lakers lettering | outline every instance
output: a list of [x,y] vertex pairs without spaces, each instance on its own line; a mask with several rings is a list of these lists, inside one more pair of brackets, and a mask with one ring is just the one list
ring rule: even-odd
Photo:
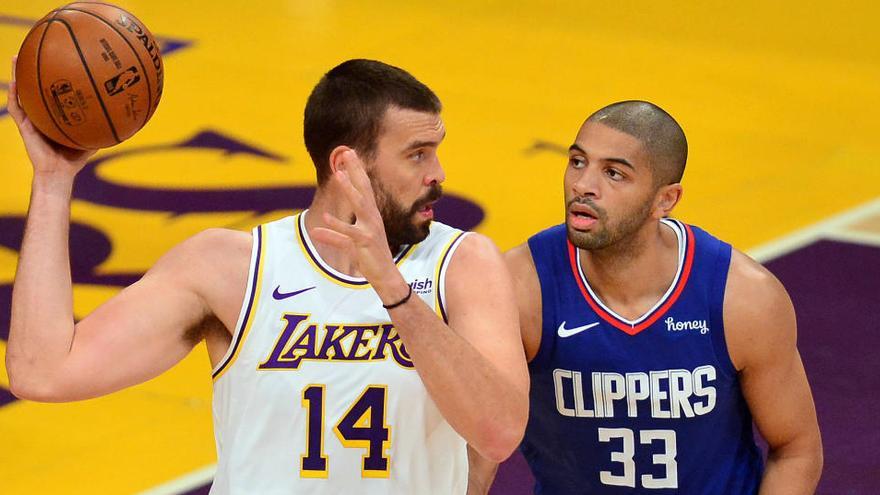
[[308,314],[286,314],[281,318],[286,323],[277,342],[266,359],[257,369],[264,370],[297,370],[304,361],[381,361],[390,358],[404,368],[414,368],[412,361],[392,324],[326,324],[320,325],[308,322]]
[[592,372],[589,376],[575,370],[555,369],[553,375],[557,411],[562,415],[570,417],[603,418],[621,417],[688,418],[707,414],[714,409],[716,402],[716,390],[713,385],[717,376],[715,366],[705,365],[692,370],[682,369],[656,370],[623,374],[612,372]]

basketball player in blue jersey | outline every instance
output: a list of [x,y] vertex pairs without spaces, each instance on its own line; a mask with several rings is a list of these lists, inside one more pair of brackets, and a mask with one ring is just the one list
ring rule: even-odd
[[433,208],[445,177],[436,152],[445,136],[439,101],[432,91],[403,70],[376,61],[352,60],[333,68],[315,87],[305,108],[305,143],[317,169],[318,188],[309,210],[255,228],[252,233],[215,229],[199,234],[170,250],[138,281],[74,324],[68,250],[70,201],[74,178],[92,153],[61,149],[39,135],[17,104],[15,85],[10,88],[9,111],[18,126],[34,168],[33,192],[14,288],[7,365],[12,392],[21,398],[51,402],[79,400],[104,395],[155,377],[185,357],[199,341],[205,340],[214,369],[214,425],[219,461],[211,494],[464,494],[468,488],[468,449],[497,462],[507,457],[521,440],[527,418],[528,375],[520,337],[513,285],[500,253],[487,238],[433,222]]
[[[531,374],[530,417],[521,449],[537,480],[535,493],[553,495],[609,494],[808,494],[816,488],[822,465],[821,442],[812,397],[796,345],[795,313],[785,289],[771,273],[747,256],[700,229],[669,217],[682,195],[681,180],[688,152],[683,131],[669,114],[649,102],[629,101],[609,105],[587,118],[571,147],[564,177],[565,223],[545,230],[505,254],[516,284],[524,344]],[[770,447],[766,467],[753,439],[752,420]]]

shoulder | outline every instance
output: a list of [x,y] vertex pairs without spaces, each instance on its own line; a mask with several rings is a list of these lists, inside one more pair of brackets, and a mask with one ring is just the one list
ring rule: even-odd
[[445,281],[445,294],[448,301],[447,312],[450,318],[450,325],[460,317],[478,313],[497,317],[499,322],[509,318],[515,318],[515,301],[511,277],[504,264],[500,251],[492,240],[483,235],[471,232],[463,237],[450,262]]
[[531,281],[538,282],[537,272],[531,250],[527,243],[523,243],[512,248],[504,253],[503,257],[508,269],[516,282],[527,281]]
[[508,273],[499,250],[493,241],[484,235],[472,232],[468,232],[461,240],[449,263],[445,284],[450,298],[455,298],[462,294],[469,300],[474,300],[476,292],[502,291],[506,294],[510,292],[512,284]]
[[528,243],[523,243],[511,249],[504,253],[504,259],[512,277],[520,320],[521,330],[521,336],[527,359],[530,363],[537,354],[541,342],[542,314],[543,302],[540,282],[530,247]]
[[172,261],[194,263],[216,261],[222,259],[249,257],[252,249],[253,237],[251,233],[247,232],[218,228],[212,228],[200,232],[188,238],[171,249],[163,258]]
[[725,298],[725,307],[736,311],[737,316],[752,318],[770,313],[781,302],[790,302],[786,291],[782,284],[768,269],[739,250],[733,249],[731,253],[731,259],[727,281],[727,288]]
[[739,371],[751,363],[772,357],[773,353],[782,348],[796,345],[796,326],[794,309],[790,298],[782,283],[766,268],[740,251],[733,248],[724,299],[724,318],[725,332],[732,361]]
[[240,251],[244,250],[250,252],[253,240],[253,236],[251,232],[240,231],[236,230],[221,228],[210,228],[196,234],[184,241],[180,246],[184,246],[188,249],[206,253],[218,253],[229,254],[233,251]]
[[246,276],[252,250],[253,238],[251,233],[228,229],[212,228],[198,233],[178,244],[161,257],[157,263],[148,271],[147,276],[159,276],[175,278],[198,286],[203,282],[232,277]]
[[450,270],[472,269],[476,269],[480,266],[487,266],[485,265],[497,266],[501,264],[501,253],[493,241],[486,236],[475,232],[464,232],[461,236],[461,240],[450,262]]

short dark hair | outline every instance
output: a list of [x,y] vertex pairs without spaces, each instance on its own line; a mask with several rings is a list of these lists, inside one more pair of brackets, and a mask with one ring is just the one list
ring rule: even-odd
[[681,182],[687,161],[688,147],[684,131],[673,117],[659,106],[646,101],[631,100],[614,103],[599,110],[590,116],[587,121],[602,124],[630,135],[642,142],[653,163],[654,169],[654,181],[657,186]]
[[316,168],[318,185],[323,184],[330,176],[329,157],[333,149],[341,145],[350,146],[367,159],[374,158],[384,116],[389,107],[395,106],[399,108],[439,114],[442,107],[439,99],[429,88],[404,70],[378,61],[362,59],[354,59],[343,62],[326,73],[311,92],[306,105],[304,119],[304,138],[306,147]]

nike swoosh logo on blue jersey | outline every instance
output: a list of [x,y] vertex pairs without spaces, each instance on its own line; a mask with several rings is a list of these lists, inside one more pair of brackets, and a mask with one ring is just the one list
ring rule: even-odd
[[564,338],[572,336],[589,329],[594,327],[600,324],[600,322],[597,322],[582,326],[568,329],[564,327],[567,322],[563,321],[558,328],[558,336]]
[[280,286],[281,285],[277,286],[272,295],[275,300],[281,300],[292,297],[315,288],[314,286],[299,290],[291,292],[285,293],[280,292]]

